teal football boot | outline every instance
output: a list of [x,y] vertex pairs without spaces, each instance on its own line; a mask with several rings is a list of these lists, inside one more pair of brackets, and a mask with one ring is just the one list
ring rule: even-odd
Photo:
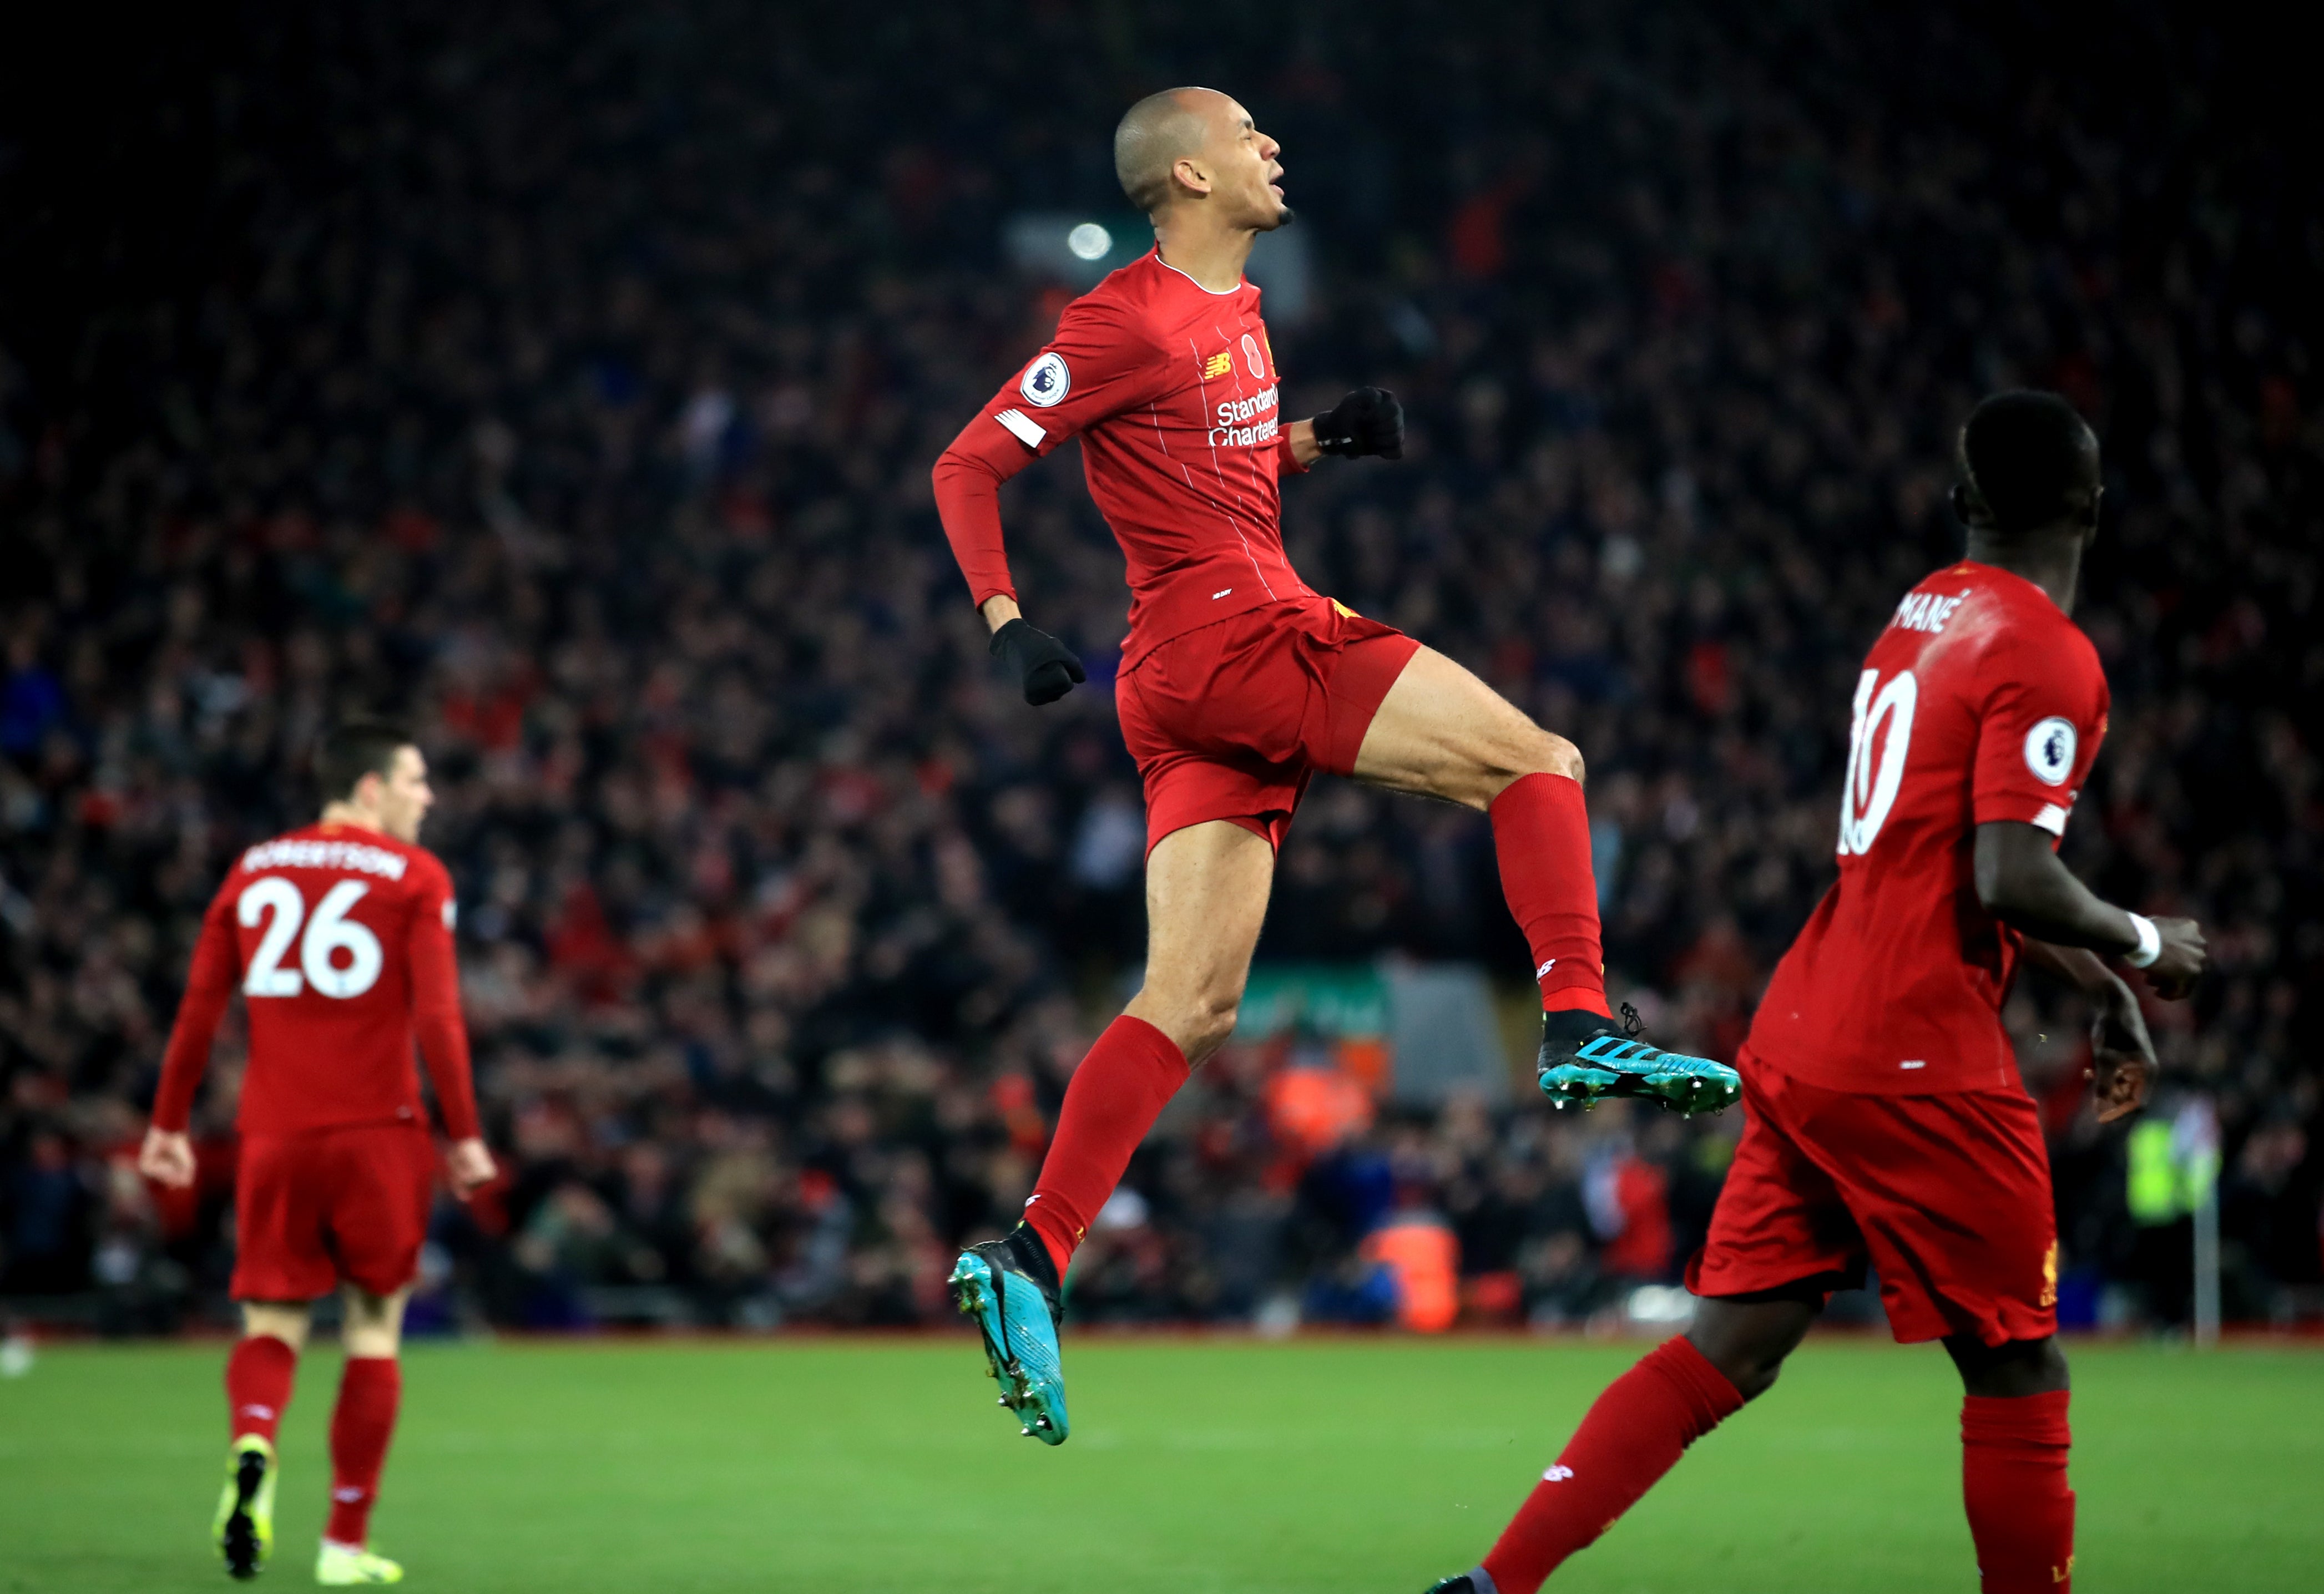
[[1666,1052],[1636,1038],[1641,1027],[1635,1009],[1624,1003],[1622,1027],[1587,1010],[1545,1013],[1545,1030],[1537,1063],[1539,1089],[1559,1107],[1575,1101],[1586,1107],[1606,1098],[1647,1100],[1683,1114],[1722,1110],[1741,1098],[1741,1080],[1735,1069],[1709,1059]]
[[988,1373],[1000,1383],[1000,1404],[1019,1417],[1023,1433],[1053,1446],[1064,1443],[1069,1433],[1056,1326],[1062,1314],[1055,1267],[1039,1236],[1022,1223],[1004,1239],[975,1245],[960,1255],[949,1280],[958,1311],[977,1322],[988,1362]]

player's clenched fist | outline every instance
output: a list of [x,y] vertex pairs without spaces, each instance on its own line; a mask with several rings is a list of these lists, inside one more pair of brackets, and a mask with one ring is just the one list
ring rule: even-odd
[[995,659],[1004,659],[1019,673],[1027,703],[1041,706],[1063,696],[1074,685],[1086,681],[1085,670],[1074,654],[1056,638],[1033,627],[1020,617],[1010,620],[992,634],[990,650]]
[[188,1134],[149,1129],[140,1150],[138,1167],[142,1175],[168,1188],[181,1189],[191,1187],[197,1166]]
[[1373,386],[1354,390],[1332,410],[1313,419],[1315,444],[1323,454],[1342,457],[1379,456],[1393,459],[1401,459],[1405,425],[1402,405],[1391,392]]
[[2181,917],[2157,917],[2150,920],[2160,939],[2160,948],[2153,962],[2144,965],[2143,972],[2158,996],[2173,1001],[2190,996],[2208,964],[2208,946],[2201,929],[2194,920]]
[[2096,1008],[2091,1026],[2092,1063],[2089,1073],[2093,1085],[2098,1123],[2113,1123],[2140,1110],[2145,1103],[2156,1069],[2153,1045],[2136,997],[2125,982],[2100,968],[2104,982],[2089,993]]
[[485,1143],[480,1138],[463,1138],[453,1142],[446,1151],[447,1179],[456,1198],[465,1201],[495,1176],[496,1169]]

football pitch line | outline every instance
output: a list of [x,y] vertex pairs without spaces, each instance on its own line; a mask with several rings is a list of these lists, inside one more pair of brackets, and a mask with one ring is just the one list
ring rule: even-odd
[[[419,1589],[499,1591],[873,1589],[1419,1593],[1434,1576],[1471,1564],[1596,1393],[1645,1347],[1572,1341],[1084,1339],[1067,1343],[1075,1436],[1056,1451],[1019,1438],[964,1338],[417,1345],[374,1533]],[[1976,1578],[1958,1496],[1958,1386],[1941,1351],[1833,1338],[1810,1341],[1772,1394],[1699,1444],[1659,1490],[1551,1585],[1557,1590],[1972,1590]],[[2313,1590],[2324,1563],[2324,1352],[2246,1345],[2203,1355],[2164,1346],[2074,1347],[2078,1586],[2089,1590]],[[0,1382],[0,1592],[214,1589],[226,1584],[205,1540],[223,1456],[222,1344],[48,1349],[26,1377]],[[307,1585],[327,1483],[324,1438],[339,1359],[327,1349],[306,1358],[286,1424],[274,1585]]]

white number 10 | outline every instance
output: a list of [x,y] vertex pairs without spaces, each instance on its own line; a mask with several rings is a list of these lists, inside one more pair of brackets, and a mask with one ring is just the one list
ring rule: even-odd
[[[339,880],[326,895],[299,936],[306,906],[297,887],[282,877],[265,877],[251,884],[237,899],[237,917],[244,927],[254,927],[271,914],[271,919],[250,963],[243,988],[247,997],[296,997],[306,984],[326,997],[342,1000],[361,996],[376,982],[384,960],[379,941],[369,928],[343,916],[367,893],[367,886],[354,880]],[[295,939],[300,941],[300,972],[281,968],[280,963]],[[334,964],[332,954],[343,949],[352,961],[344,969]]]
[[[1903,779],[1917,702],[1917,679],[1909,670],[1900,672],[1880,686],[1877,670],[1866,669],[1861,675],[1854,700],[1849,762],[1843,793],[1838,851],[1840,856],[1867,854],[1889,814]],[[1885,721],[1887,732],[1875,767],[1875,747]]]

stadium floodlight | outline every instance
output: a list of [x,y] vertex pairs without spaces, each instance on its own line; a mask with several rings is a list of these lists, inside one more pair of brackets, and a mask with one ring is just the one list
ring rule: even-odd
[[1003,252],[1015,266],[1035,276],[1058,281],[1078,291],[1092,288],[1111,272],[1131,262],[1152,244],[1150,226],[1133,215],[1053,212],[1028,212],[1010,217],[1003,226]]
[[[1154,245],[1150,222],[1133,213],[1029,211],[1010,216],[1002,224],[1001,241],[1003,256],[1022,272],[1083,292],[1093,287],[1110,272],[1130,263]],[[1310,314],[1315,300],[1306,235],[1296,225],[1259,235],[1247,267],[1249,279],[1264,290],[1266,320],[1277,327],[1300,325]]]

